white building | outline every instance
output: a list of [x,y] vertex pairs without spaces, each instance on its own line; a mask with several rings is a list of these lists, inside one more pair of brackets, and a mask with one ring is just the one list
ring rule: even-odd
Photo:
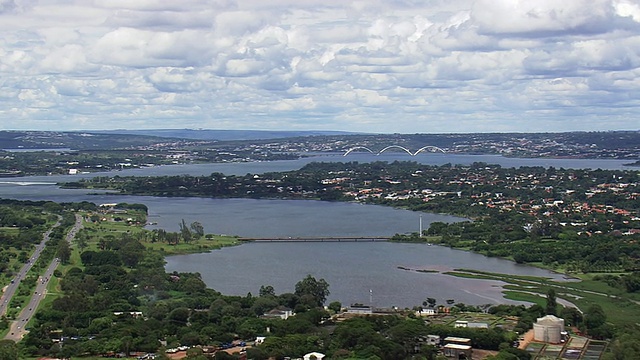
[[292,310],[288,308],[284,307],[279,307],[281,308],[274,309],[262,315],[263,318],[279,318],[285,320],[294,315]]
[[439,346],[440,344],[440,336],[438,335],[427,335],[426,341],[427,345],[435,346]]

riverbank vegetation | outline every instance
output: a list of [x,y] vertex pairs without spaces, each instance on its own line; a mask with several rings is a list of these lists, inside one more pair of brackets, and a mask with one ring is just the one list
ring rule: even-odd
[[[504,293],[506,298],[513,300],[524,301],[540,304],[545,301],[545,296],[552,289],[556,298],[566,301],[567,305],[558,314],[568,316],[561,312],[575,313],[575,311],[584,312],[595,306],[601,308],[607,315],[608,324],[614,325],[619,328],[625,328],[629,326],[635,326],[640,320],[640,306],[634,298],[627,295],[598,281],[587,280],[579,281],[553,281],[549,279],[525,276],[498,274],[466,269],[457,269],[446,274],[456,276],[489,280],[496,280],[506,283]],[[612,336],[613,328],[607,324],[607,328],[597,329],[592,328],[589,330],[582,328],[583,333],[600,334],[601,339]],[[573,326],[580,327],[581,323],[574,321]],[[567,318],[573,318],[572,314]]]
[[529,298],[531,293],[544,294],[548,288],[558,289],[558,296],[576,304],[584,311],[598,305],[609,316],[605,326],[596,331],[600,337],[609,337],[619,330],[622,334],[634,331],[639,322],[640,270],[640,174],[635,171],[616,171],[531,167],[509,168],[486,164],[429,166],[410,162],[379,163],[314,163],[292,172],[237,176],[214,174],[200,177],[184,176],[169,176],[145,178],[96,178],[65,185],[70,187],[105,188],[136,195],[316,199],[336,201],[350,201],[399,207],[420,211],[454,214],[473,220],[453,223],[434,223],[422,234],[401,234],[394,236],[393,241],[428,242],[505,258],[524,264],[539,266],[580,277],[581,282],[556,284],[543,281],[535,285],[528,283],[512,284],[507,295],[514,298]]

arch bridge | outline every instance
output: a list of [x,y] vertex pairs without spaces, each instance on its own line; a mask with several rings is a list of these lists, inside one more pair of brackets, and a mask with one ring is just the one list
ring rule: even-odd
[[374,151],[367,147],[363,146],[358,146],[348,149],[342,156],[346,156],[355,151],[362,150],[378,156],[384,152],[391,149],[397,149],[405,152],[411,156],[415,156],[422,152],[428,151],[431,152],[438,152],[447,153],[443,149],[435,146],[424,146],[417,150],[418,151],[413,152],[407,148],[399,145],[391,145],[385,147],[377,152]]

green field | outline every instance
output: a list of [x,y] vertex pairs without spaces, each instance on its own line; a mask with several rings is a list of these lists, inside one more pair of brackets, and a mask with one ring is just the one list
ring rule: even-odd
[[555,290],[557,298],[565,300],[573,304],[579,309],[584,311],[594,304],[600,305],[606,314],[609,322],[617,326],[625,326],[640,323],[640,306],[634,294],[628,294],[613,288],[602,282],[588,279],[588,277],[580,281],[572,281],[560,282],[551,280],[547,278],[540,278],[525,276],[519,276],[482,272],[471,270],[456,269],[455,271],[445,273],[454,276],[502,281],[506,283],[503,293],[506,299],[530,302],[544,306],[546,302],[546,294],[551,287]]

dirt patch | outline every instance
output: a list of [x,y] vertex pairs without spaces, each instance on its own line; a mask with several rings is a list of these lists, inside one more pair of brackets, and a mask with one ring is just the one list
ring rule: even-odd
[[480,349],[473,349],[472,352],[472,360],[482,360],[488,357],[489,356],[493,356],[495,355],[499,352],[497,351],[486,350]]
[[523,337],[524,339],[520,341],[518,348],[519,349],[526,350],[527,346],[533,341],[534,337],[534,330],[532,329],[525,333]]
[[168,357],[172,359],[182,359],[186,357],[187,356],[186,351],[178,351],[178,352],[170,354],[166,354],[167,356]]

